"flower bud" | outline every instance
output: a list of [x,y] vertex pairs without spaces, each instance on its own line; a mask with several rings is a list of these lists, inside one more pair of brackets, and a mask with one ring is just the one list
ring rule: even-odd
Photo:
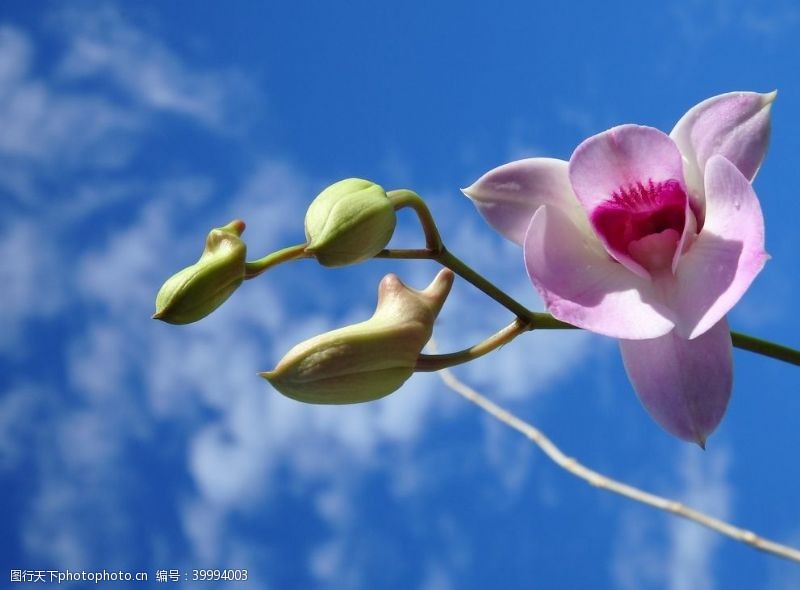
[[305,231],[308,243],[306,251],[314,255],[323,266],[334,267],[357,263],[373,257],[387,245],[393,234],[396,223],[396,216],[393,205],[382,187],[369,181],[355,178],[350,178],[338,182],[323,190],[314,200],[308,208],[305,219]]
[[279,392],[298,401],[320,404],[344,404],[370,401],[383,397],[396,390],[412,375],[420,352],[431,336],[434,322],[451,288],[454,276],[451,270],[443,269],[425,290],[418,291],[405,286],[395,274],[389,274],[379,283],[377,308],[369,320],[319,335],[297,345],[288,352],[273,371],[261,373]]
[[244,221],[236,220],[222,227],[212,229],[207,238],[205,248],[198,262],[180,271],[171,277],[163,284],[156,297],[156,312],[152,317],[173,324],[188,324],[199,320],[208,315],[223,303],[243,281],[245,272],[246,245],[240,238],[245,226]]

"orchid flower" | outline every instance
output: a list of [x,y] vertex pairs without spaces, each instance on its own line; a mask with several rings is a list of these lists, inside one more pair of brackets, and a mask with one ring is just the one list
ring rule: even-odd
[[591,137],[579,145],[568,162],[544,157],[521,160],[491,170],[463,192],[472,199],[487,222],[505,237],[522,246],[528,275],[554,317],[591,331],[619,339],[624,365],[642,404],[662,427],[681,439],[705,445],[706,437],[720,424],[732,390],[732,343],[725,315],[737,303],[765,263],[763,216],[751,183],[765,155],[770,133],[770,108],[776,93],[733,92],[710,98],[687,111],[669,135],[649,126],[621,125]]

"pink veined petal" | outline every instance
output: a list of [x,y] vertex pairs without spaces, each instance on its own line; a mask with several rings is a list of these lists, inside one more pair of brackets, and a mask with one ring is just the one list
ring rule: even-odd
[[751,185],[738,169],[724,157],[714,156],[707,162],[705,184],[707,207],[705,224],[698,237],[681,259],[675,277],[675,290],[671,307],[675,310],[676,332],[684,337],[696,338],[714,326],[738,301],[761,270],[769,257],[764,248],[764,222],[759,203]]
[[674,332],[649,340],[620,340],[620,347],[625,368],[641,403],[650,414],[665,430],[684,440],[697,443],[704,448],[706,439],[716,428],[724,415],[731,393],[733,376],[732,361],[732,344],[727,321],[723,317],[714,326],[699,337],[692,340],[684,339]]
[[610,259],[594,235],[580,230],[563,211],[555,207],[543,206],[534,215],[526,235],[524,246],[525,261],[529,276],[544,300],[550,312],[558,319],[595,332],[613,337],[633,339],[652,338],[665,334],[674,327],[669,317],[670,310],[664,305],[654,283],[632,273],[623,266]]
[[651,214],[660,215],[667,213],[677,219],[656,221],[655,226],[665,223],[680,236],[685,232],[687,194],[683,178],[682,159],[678,148],[666,134],[654,128],[635,125],[622,125],[591,137],[578,146],[570,159],[569,174],[573,190],[609,254],[633,272],[643,277],[650,277],[649,273],[640,262],[634,259],[623,245],[630,240],[625,233],[631,224],[649,223],[646,218]]
[[503,236],[519,245],[523,244],[525,233],[536,210],[545,204],[562,208],[578,223],[588,228],[588,222],[572,191],[568,175],[568,163],[561,160],[546,158],[530,158],[509,163],[489,171],[462,192],[474,202],[479,211],[489,224]]
[[752,92],[732,92],[710,98],[691,108],[678,122],[670,134],[685,158],[685,170],[686,180],[692,193],[702,202],[704,191],[703,175],[707,161],[714,155],[722,155],[732,162],[750,182],[755,177],[766,152],[770,134],[770,115],[771,105],[776,96],[776,92],[763,94]]

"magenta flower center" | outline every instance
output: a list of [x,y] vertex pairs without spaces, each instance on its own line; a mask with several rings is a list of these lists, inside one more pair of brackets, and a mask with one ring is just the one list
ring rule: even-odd
[[687,196],[679,182],[675,180],[656,182],[649,180],[647,184],[640,182],[619,189],[592,213],[592,225],[613,252],[628,256],[649,271],[663,270],[670,266],[685,226]]

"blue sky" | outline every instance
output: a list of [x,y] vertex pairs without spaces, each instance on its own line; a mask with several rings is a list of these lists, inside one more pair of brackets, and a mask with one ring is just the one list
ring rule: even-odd
[[[734,587],[783,590],[800,586],[800,569],[674,519],[597,491],[555,469],[533,447],[450,392],[432,375],[416,375],[396,395],[368,405],[316,408],[284,399],[259,378],[298,340],[369,316],[380,277],[391,269],[416,288],[427,284],[437,270],[431,263],[374,261],[350,268],[325,270],[306,260],[279,268],[243,286],[216,314],[197,324],[178,328],[151,321],[154,297],[165,277],[198,257],[207,229],[243,217],[252,257],[302,240],[304,208],[324,186],[347,176],[366,177],[388,188],[412,188],[427,198],[450,249],[529,306],[541,306],[524,273],[520,251],[493,234],[458,190],[500,163],[527,156],[567,157],[582,139],[616,124],[634,122],[668,129],[694,103],[727,90],[778,90],[770,152],[755,185],[764,209],[770,262],[729,318],[734,328],[798,347],[800,322],[794,307],[800,282],[796,153],[800,152],[800,10],[791,2],[747,2],[597,3],[347,3],[45,2],[6,0],[0,12],[0,277],[4,286],[0,336],[0,484],[2,577],[12,569],[122,569],[126,570],[248,568],[252,587],[343,589],[558,588],[708,590]],[[669,438],[646,416],[626,379],[615,342],[586,333],[527,334],[493,355],[457,371],[463,379],[542,428],[571,455],[602,471],[794,545],[800,544],[800,480],[796,468],[798,370],[739,351],[730,412],[705,451]],[[442,349],[463,348],[509,322],[509,314],[458,281],[435,329]],[[394,244],[422,243],[412,217],[404,215]]]

